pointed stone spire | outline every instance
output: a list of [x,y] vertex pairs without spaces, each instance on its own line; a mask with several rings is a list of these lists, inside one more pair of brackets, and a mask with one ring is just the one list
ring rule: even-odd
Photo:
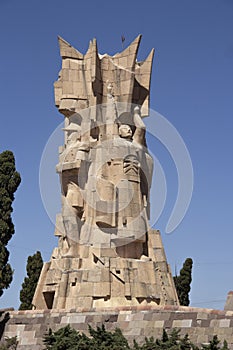
[[137,62],[136,64],[135,73],[135,77],[136,79],[139,83],[141,85],[145,88],[149,90],[150,86],[150,82],[152,65],[153,61],[154,54],[154,50],[153,48],[145,60],[141,62]]
[[127,57],[127,68],[132,68],[134,65],[135,64],[138,50],[142,35],[140,33],[135,39],[124,51],[113,56],[113,59],[114,61],[118,59],[120,60],[122,58]]
[[66,57],[70,58],[79,59],[83,59],[83,54],[81,53],[69,44],[69,43],[59,36],[58,35],[58,39],[60,50],[60,54],[62,58],[66,58]]
[[97,78],[100,80],[101,75],[100,70],[100,61],[98,53],[97,42],[96,38],[94,38],[92,42],[91,49],[91,58],[92,62],[91,73],[92,81],[93,83],[96,79]]

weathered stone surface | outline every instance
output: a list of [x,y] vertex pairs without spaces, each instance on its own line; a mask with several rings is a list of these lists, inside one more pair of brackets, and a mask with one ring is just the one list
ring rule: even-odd
[[[9,311],[10,318],[5,327],[4,337],[11,337],[17,335],[19,343],[17,349],[21,350],[41,350],[44,348],[43,343],[43,335],[47,332],[49,328],[56,330],[68,324],[75,329],[88,335],[88,324],[95,328],[100,325],[104,324],[108,330],[113,330],[117,327],[120,327],[123,333],[131,344],[135,338],[139,343],[143,342],[145,337],[161,337],[163,328],[168,331],[172,328],[176,327],[181,329],[181,335],[188,334],[192,342],[199,344],[208,343],[216,333],[222,344],[225,338],[228,343],[229,349],[233,350],[233,311],[223,311],[188,307],[166,306],[158,306],[148,305],[146,306],[137,306],[112,308],[94,308],[88,309],[80,308],[71,310],[17,311]],[[200,320],[200,324],[196,323]]]
[[62,59],[62,68],[59,74],[59,79],[54,83],[56,105],[65,118],[64,125],[65,139],[64,146],[59,148],[59,162],[57,169],[61,184],[62,210],[57,216],[55,234],[59,239],[58,247],[54,249],[50,262],[44,265],[33,300],[34,309],[66,309],[79,307],[94,308],[158,304],[162,305],[179,304],[170,269],[167,263],[159,231],[151,230],[149,226],[150,209],[150,190],[153,167],[153,160],[146,147],[145,128],[142,117],[148,116],[151,70],[153,58],[153,49],[145,61],[139,63],[136,58],[141,38],[140,34],[124,51],[113,56],[99,55],[96,40],[91,41],[87,52],[83,55],[63,39],[59,38],[60,51]]
[[229,311],[227,310],[233,311],[233,291],[230,291],[228,294],[226,303],[224,307],[224,310]]

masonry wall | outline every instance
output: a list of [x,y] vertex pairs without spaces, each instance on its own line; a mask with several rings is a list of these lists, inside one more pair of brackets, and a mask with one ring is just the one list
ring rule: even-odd
[[113,330],[117,327],[121,328],[122,332],[131,343],[134,338],[139,342],[143,342],[145,337],[161,337],[163,327],[167,330],[174,328],[181,328],[181,335],[188,333],[192,341],[197,344],[206,343],[216,334],[222,342],[226,339],[231,350],[233,350],[233,311],[222,311],[209,309],[171,306],[145,306],[143,307],[129,307],[97,310],[93,309],[89,310],[81,309],[67,311],[63,310],[6,311],[1,314],[1,326],[3,334],[2,339],[5,337],[11,337],[17,335],[19,342],[18,350],[40,350],[44,348],[42,339],[45,332],[50,328],[56,330],[69,324],[75,329],[88,334],[88,324],[94,327],[104,324],[107,330]]

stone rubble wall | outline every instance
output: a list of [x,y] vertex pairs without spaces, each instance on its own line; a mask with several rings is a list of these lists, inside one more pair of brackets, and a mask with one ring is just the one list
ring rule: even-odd
[[[74,309],[69,311],[63,310],[41,310],[19,311],[5,311],[5,319],[7,321],[7,313],[9,319],[6,323],[2,338],[17,336],[19,341],[18,350],[41,350],[44,348],[43,343],[43,335],[47,332],[49,328],[56,330],[68,324],[75,329],[88,335],[88,324],[95,328],[104,324],[107,330],[114,330],[117,326],[121,329],[125,337],[131,342],[135,339],[141,344],[145,337],[153,336],[160,339],[164,327],[168,331],[172,328],[181,328],[181,335],[189,334],[190,340],[199,345],[202,343],[208,343],[216,333],[221,341],[227,340],[230,349],[233,350],[233,311],[223,311],[210,309],[172,306],[140,306],[138,307],[129,307],[97,310],[93,309]],[[2,326],[5,321],[0,321]],[[3,314],[0,320],[4,319]]]

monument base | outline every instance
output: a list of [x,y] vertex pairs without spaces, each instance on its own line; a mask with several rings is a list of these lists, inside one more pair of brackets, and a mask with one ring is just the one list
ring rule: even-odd
[[[83,307],[88,308],[97,308],[125,306],[154,305],[178,305],[179,303],[170,268],[167,262],[162,243],[159,230],[150,230],[148,234],[148,251],[135,258],[135,249],[136,245],[135,241],[132,248],[124,246],[115,248],[96,248],[89,246],[80,247],[79,252],[79,257],[71,257],[67,256],[51,258],[50,262],[44,264],[34,297],[33,302],[35,309],[67,309]],[[128,257],[125,256],[127,251]]]
[[5,337],[12,337],[17,336],[19,342],[17,350],[40,350],[44,349],[43,340],[44,335],[50,328],[55,331],[69,324],[73,328],[88,335],[88,324],[95,328],[104,324],[106,329],[112,331],[118,326],[131,344],[135,338],[138,343],[143,343],[146,337],[160,338],[164,328],[169,332],[173,328],[179,328],[181,336],[188,334],[191,341],[199,346],[203,343],[208,343],[216,334],[222,343],[225,339],[228,343],[229,349],[233,350],[233,311],[223,311],[200,308],[173,306],[154,306],[121,307],[115,308],[91,309],[55,310],[45,310],[13,311],[5,312],[5,319],[2,314],[1,320],[5,320],[5,331],[3,321],[1,321],[1,333],[3,333],[2,340]]

